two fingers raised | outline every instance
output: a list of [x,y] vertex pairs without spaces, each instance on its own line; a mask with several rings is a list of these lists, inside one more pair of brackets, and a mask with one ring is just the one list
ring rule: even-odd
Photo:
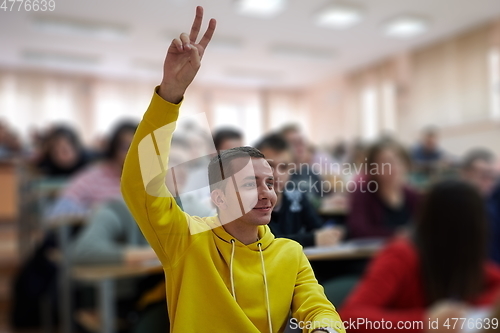
[[[179,38],[174,39],[172,43],[173,43],[179,52],[190,51],[195,51],[196,47],[194,46],[198,37],[200,31],[203,18],[203,9],[200,5],[196,9],[196,14],[191,30],[190,34],[182,33]],[[206,48],[210,41],[212,37],[216,27],[216,20],[212,18],[209,22],[208,28],[200,41],[198,45],[202,47],[201,52]]]

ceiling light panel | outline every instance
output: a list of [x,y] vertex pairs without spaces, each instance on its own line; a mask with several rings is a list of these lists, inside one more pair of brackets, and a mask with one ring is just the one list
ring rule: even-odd
[[406,39],[404,38],[411,38],[422,34],[429,30],[429,21],[423,18],[416,16],[404,15],[392,19],[384,24],[384,34],[389,37]]
[[351,27],[361,22],[363,18],[363,11],[357,6],[349,4],[339,3],[333,3],[324,8],[315,15],[314,20],[316,25],[322,27],[337,29],[346,29]]
[[286,6],[286,0],[236,0],[235,7],[236,5],[236,12],[241,15],[253,17],[266,18],[274,17],[284,10]]

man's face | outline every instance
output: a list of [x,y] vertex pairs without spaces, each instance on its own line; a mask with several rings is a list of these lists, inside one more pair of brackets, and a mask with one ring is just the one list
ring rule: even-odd
[[464,171],[463,176],[464,180],[468,181],[478,189],[483,196],[488,196],[491,192],[495,184],[496,178],[496,173],[494,163],[479,159],[475,160],[469,169]]
[[243,146],[243,144],[242,139],[225,139],[220,145],[220,150],[226,150],[234,148]]
[[260,151],[265,155],[265,156],[269,164],[273,170],[274,182],[274,188],[277,193],[282,193],[285,188],[290,176],[289,172],[293,164],[293,158],[290,150],[285,150],[280,152],[269,148],[265,148]]
[[272,211],[276,202],[276,194],[273,187],[273,172],[267,161],[262,158],[253,158],[249,159],[239,158],[232,161],[231,163],[234,170],[240,170],[232,177],[227,179],[225,189],[223,193],[223,204],[214,203],[219,207],[220,216],[223,217],[223,223],[228,223],[236,220],[246,224],[255,225],[264,225],[269,223]]

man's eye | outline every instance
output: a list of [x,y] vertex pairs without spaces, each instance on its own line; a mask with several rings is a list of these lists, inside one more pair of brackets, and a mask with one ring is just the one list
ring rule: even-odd
[[247,187],[255,187],[255,182],[248,182],[250,183],[246,183],[242,186]]
[[267,183],[267,185],[269,188],[273,188],[273,183]]

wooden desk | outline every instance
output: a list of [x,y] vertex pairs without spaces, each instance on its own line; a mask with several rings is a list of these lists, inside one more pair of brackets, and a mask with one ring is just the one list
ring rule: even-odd
[[18,216],[19,197],[18,196],[18,179],[16,165],[15,161],[0,161],[0,221],[15,221]]
[[158,260],[152,260],[140,265],[96,265],[88,266],[82,265],[73,267],[72,274],[73,279],[81,281],[92,282],[97,282],[103,279],[112,279],[136,277],[152,273],[157,273],[162,271],[162,266]]
[[[161,272],[163,268],[158,260],[152,261],[148,261],[141,265],[129,266],[131,265],[111,265],[77,266],[73,267],[71,274],[73,279],[92,283],[96,285],[98,289],[99,309],[102,324],[101,333],[115,333],[114,321],[115,315],[114,300],[115,294],[115,279],[136,277],[153,273]],[[376,239],[351,241],[332,247],[313,247],[305,248],[304,252],[309,260],[341,260],[350,259],[369,258],[375,255],[378,250],[383,246],[383,241]]]
[[371,258],[381,249],[384,243],[383,240],[375,239],[369,239],[365,240],[356,240],[350,241],[331,247],[312,247],[304,248],[304,252],[310,261],[321,260],[337,260],[356,259]]
[[98,295],[99,309],[101,320],[101,333],[116,333],[115,322],[115,315],[116,313],[114,301],[115,297],[115,283],[116,279],[138,277],[148,274],[161,272],[163,268],[158,260],[152,260],[139,265],[109,265],[77,266],[73,267],[71,273],[73,280],[82,281],[95,284],[98,289]]

